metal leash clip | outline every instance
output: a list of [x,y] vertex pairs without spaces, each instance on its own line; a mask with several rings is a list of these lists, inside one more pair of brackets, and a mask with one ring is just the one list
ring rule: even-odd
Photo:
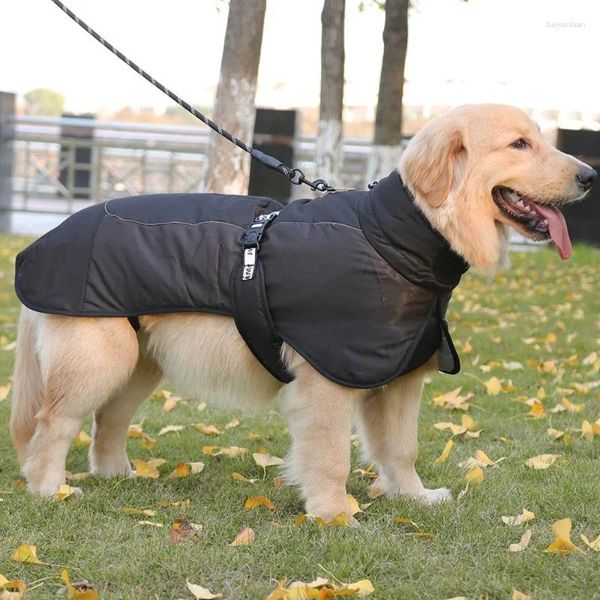
[[247,228],[242,237],[242,246],[244,250],[244,265],[242,275],[242,280],[245,281],[253,279],[255,272],[258,252],[260,248],[260,241],[262,238],[265,230],[274,220],[278,215],[280,211],[274,211],[270,213],[257,216],[252,224]]

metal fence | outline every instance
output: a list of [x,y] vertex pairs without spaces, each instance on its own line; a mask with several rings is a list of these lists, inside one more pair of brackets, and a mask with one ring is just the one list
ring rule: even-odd
[[[63,216],[89,205],[111,198],[141,194],[180,192],[197,192],[201,187],[206,166],[206,151],[210,133],[206,128],[97,121],[92,119],[0,115],[6,129],[10,128],[11,139],[0,140],[0,145],[10,144],[12,153],[12,176],[10,198],[1,203],[0,210],[11,213],[10,228],[15,231],[31,229],[21,224],[44,215],[54,215],[53,219],[42,221],[55,223]],[[362,187],[370,148],[368,141],[346,140],[344,147],[344,170],[340,184],[350,187]],[[309,175],[314,173],[314,139],[300,136],[294,139],[294,164]],[[308,189],[293,187],[293,197],[310,193]],[[232,152],[240,151],[232,146]]]

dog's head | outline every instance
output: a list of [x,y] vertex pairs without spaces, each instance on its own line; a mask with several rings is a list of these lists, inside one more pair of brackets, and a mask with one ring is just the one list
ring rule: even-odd
[[595,170],[573,157],[557,150],[544,139],[537,124],[518,108],[502,105],[466,105],[453,110],[433,120],[412,138],[401,158],[399,170],[405,184],[415,196],[417,203],[434,227],[444,235],[455,251],[476,268],[492,272],[499,267],[505,255],[509,226],[532,240],[553,240],[562,258],[569,258],[571,247],[567,227],[558,206],[584,198],[597,175]]

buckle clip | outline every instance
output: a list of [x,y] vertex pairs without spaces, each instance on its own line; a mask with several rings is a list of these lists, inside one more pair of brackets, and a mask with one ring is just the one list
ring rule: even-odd
[[260,248],[260,240],[262,239],[265,229],[272,223],[279,213],[279,211],[274,211],[267,214],[257,216],[252,224],[247,228],[242,237],[242,246],[244,250],[244,265],[242,275],[242,280],[245,281],[253,279],[255,272],[257,257],[258,252]]

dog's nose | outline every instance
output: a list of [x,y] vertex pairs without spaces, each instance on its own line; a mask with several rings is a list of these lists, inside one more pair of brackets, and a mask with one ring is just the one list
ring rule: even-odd
[[580,169],[576,176],[577,183],[580,188],[584,191],[589,190],[597,176],[596,170],[586,165]]

